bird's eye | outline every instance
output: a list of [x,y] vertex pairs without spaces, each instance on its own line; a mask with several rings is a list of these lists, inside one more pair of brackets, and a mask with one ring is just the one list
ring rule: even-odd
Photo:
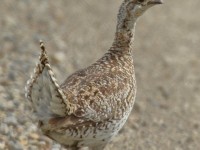
[[139,3],[142,3],[146,0],[138,0]]

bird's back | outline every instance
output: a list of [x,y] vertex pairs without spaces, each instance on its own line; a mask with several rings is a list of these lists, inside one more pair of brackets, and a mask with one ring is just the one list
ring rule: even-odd
[[132,55],[129,53],[123,53],[116,51],[110,51],[95,63],[88,67],[77,72],[76,72],[66,79],[64,83],[61,86],[62,89],[68,100],[72,103],[76,105],[76,109],[73,114],[79,117],[84,117],[87,119],[95,121],[100,121],[112,119],[120,119],[129,114],[131,108],[132,108],[134,101],[136,87]]

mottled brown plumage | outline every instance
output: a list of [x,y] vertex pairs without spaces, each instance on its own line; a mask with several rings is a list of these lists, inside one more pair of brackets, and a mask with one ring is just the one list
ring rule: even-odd
[[42,42],[40,43],[42,51],[37,65],[31,78],[27,83],[26,90],[26,98],[32,102],[33,108],[38,118],[40,127],[44,134],[68,148],[75,149],[79,149],[83,147],[88,147],[94,150],[102,150],[112,137],[115,136],[125,123],[132,109],[135,100],[136,90],[136,84],[135,77],[132,54],[131,55],[135,24],[138,17],[146,10],[150,7],[158,3],[161,3],[161,0],[125,0],[121,6],[119,11],[117,28],[114,41],[112,47],[105,53],[103,57],[90,66],[74,73],[65,80],[63,84],[58,85],[48,59],[45,48]]

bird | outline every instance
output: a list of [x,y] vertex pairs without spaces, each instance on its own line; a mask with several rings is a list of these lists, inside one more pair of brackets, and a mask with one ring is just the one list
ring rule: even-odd
[[56,78],[47,55],[47,51],[42,41],[40,41],[41,53],[39,57],[39,61],[25,87],[25,93],[26,97],[31,104],[34,113],[38,120],[38,128],[41,129],[42,133],[60,144],[67,149],[76,150],[80,150],[84,148],[88,148],[92,150],[103,150],[112,138],[118,134],[119,130],[123,127],[131,112],[135,101],[136,93],[136,82],[134,66],[132,53],[136,23],[138,19],[147,10],[153,6],[164,3],[162,0],[123,0],[117,16],[117,25],[114,40],[111,46],[100,59],[88,66],[73,73],[65,79],[63,83],[59,85]]

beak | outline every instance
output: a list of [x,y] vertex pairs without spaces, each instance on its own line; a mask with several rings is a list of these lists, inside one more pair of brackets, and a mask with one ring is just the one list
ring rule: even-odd
[[151,0],[147,3],[151,5],[159,4],[163,4],[163,0]]

